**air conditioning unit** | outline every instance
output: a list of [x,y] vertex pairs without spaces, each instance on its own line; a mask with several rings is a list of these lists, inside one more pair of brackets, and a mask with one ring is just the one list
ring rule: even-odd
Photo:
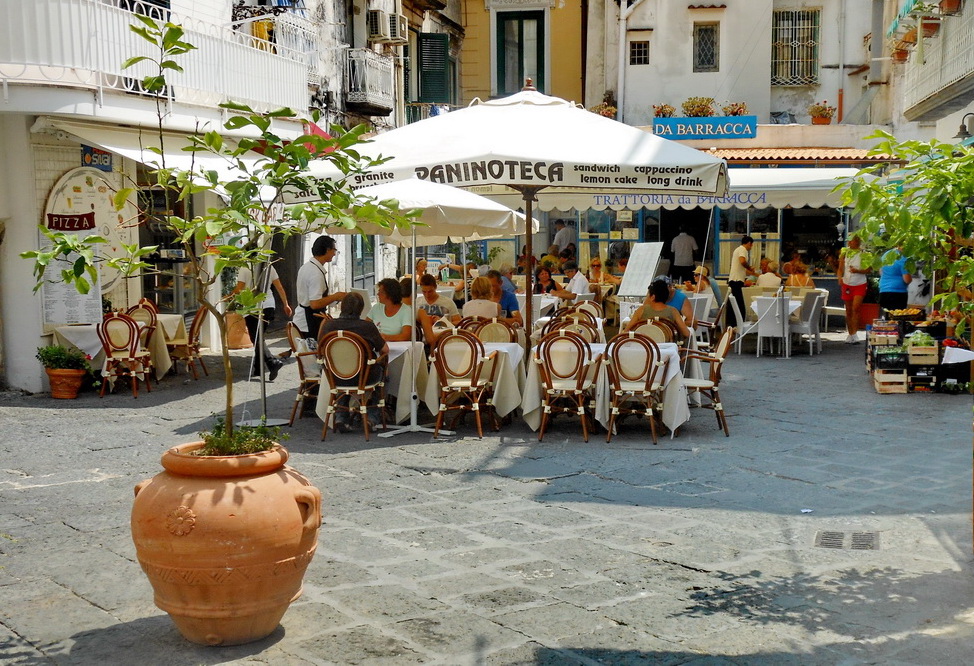
[[368,10],[367,19],[367,27],[368,39],[373,42],[386,42],[390,41],[390,16],[385,10]]
[[395,44],[404,44],[408,43],[408,20],[406,16],[401,14],[389,14],[390,34],[389,42]]

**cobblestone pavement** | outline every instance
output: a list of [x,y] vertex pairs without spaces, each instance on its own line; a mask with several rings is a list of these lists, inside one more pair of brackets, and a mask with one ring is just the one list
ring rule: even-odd
[[[968,396],[875,394],[862,368],[863,347],[840,344],[835,333],[822,356],[782,359],[732,355],[725,369],[724,396],[732,436],[724,438],[711,412],[697,409],[678,437],[653,445],[640,422],[627,423],[609,445],[601,433],[583,443],[577,422],[560,416],[543,442],[518,421],[479,441],[471,424],[460,425],[460,437],[402,436],[365,442],[359,433],[320,438],[320,421],[310,413],[290,430],[291,463],[322,489],[325,525],[300,598],[274,634],[259,643],[229,648],[205,648],[186,643],[154,602],[136,560],[128,526],[134,484],[160,471],[159,456],[168,447],[191,439],[221,405],[219,370],[198,381],[172,376],[136,400],[123,391],[101,399],[90,391],[74,402],[6,392],[0,398],[0,662],[7,664],[807,664],[974,664],[974,584],[971,577],[971,400]],[[293,361],[268,388],[271,416],[288,416],[297,381]],[[878,550],[819,547],[815,536],[824,531],[844,533],[877,533]],[[238,383],[237,401],[255,407],[257,384]],[[243,373],[248,354],[235,351],[234,368]]]

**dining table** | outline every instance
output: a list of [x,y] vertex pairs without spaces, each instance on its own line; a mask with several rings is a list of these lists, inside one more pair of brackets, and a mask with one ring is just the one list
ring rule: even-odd
[[[690,419],[687,390],[682,381],[684,376],[681,367],[678,344],[673,343],[659,343],[658,347],[666,364],[665,374],[662,381],[664,388],[662,422],[671,431],[671,438],[680,426]],[[543,400],[543,388],[537,364],[532,357],[528,364],[521,406],[524,420],[532,430],[538,430],[541,424]],[[598,371],[595,392],[595,420],[607,429],[611,414],[611,387],[604,361]],[[605,353],[607,344],[594,343],[589,345],[592,351],[592,358]]]
[[[801,300],[771,296],[758,296],[751,301],[751,309],[757,316],[757,328],[758,336],[757,355],[761,356],[761,339],[765,337],[782,339],[781,351],[779,355],[785,358],[790,358],[789,316],[800,308],[802,304]],[[787,315],[783,317],[780,316],[776,305],[777,300],[785,300]]]
[[[174,365],[165,342],[186,337],[185,321],[182,315],[174,314],[159,314],[157,318],[157,325],[147,342],[147,349],[154,368],[154,372],[157,380],[166,375]],[[55,328],[52,332],[52,343],[75,348],[90,356],[92,366],[103,370],[106,359],[103,347],[97,332],[97,324],[67,324]]]
[[[510,343],[498,343],[488,342],[483,345],[488,356],[494,351],[498,352],[496,359],[487,363],[480,376],[488,376],[491,370],[491,363],[499,363],[495,380],[493,403],[497,414],[502,417],[508,415],[521,405],[521,398],[526,379],[524,365],[525,350],[523,346],[516,342]],[[430,363],[429,380],[426,386],[424,401],[431,412],[436,415],[439,409],[439,393],[441,385],[434,366]]]
[[[388,342],[389,349],[388,358],[388,372],[386,380],[386,396],[396,396],[395,423],[401,423],[410,417],[410,399],[413,389],[413,373],[409,372],[410,365],[415,369],[416,391],[418,396],[424,396],[427,390],[427,384],[429,376],[427,360],[422,342]],[[324,421],[327,416],[328,395],[331,388],[330,376],[322,369],[318,397],[315,409],[316,414]]]
[[[555,309],[560,299],[555,297],[544,294],[534,294],[532,301],[535,316],[541,316],[551,312]],[[526,297],[524,293],[515,294],[518,301],[519,309],[523,312],[525,308],[525,301]]]

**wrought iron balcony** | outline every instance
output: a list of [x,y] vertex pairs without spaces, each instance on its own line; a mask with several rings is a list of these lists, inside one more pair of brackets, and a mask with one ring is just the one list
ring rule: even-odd
[[360,48],[358,49],[348,49],[346,53],[346,85],[345,100],[347,109],[364,115],[387,116],[393,111],[395,98],[394,91],[394,75],[393,57],[379,54],[370,49]]

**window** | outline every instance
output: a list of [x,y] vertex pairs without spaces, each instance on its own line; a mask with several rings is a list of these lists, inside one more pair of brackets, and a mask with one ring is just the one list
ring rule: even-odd
[[773,12],[772,39],[772,71],[771,86],[797,86],[818,84],[819,77],[820,10],[781,10]]
[[719,23],[695,23],[693,29],[693,72],[717,72],[719,68]]
[[545,60],[544,53],[544,11],[525,11],[523,12],[497,12],[496,72],[497,82],[496,95],[509,95],[521,90],[527,78],[531,78],[538,91],[544,91],[545,84],[544,79]]
[[419,76],[418,102],[437,104],[448,104],[454,101],[451,96],[450,76],[451,72],[449,46],[451,37],[447,34],[437,33],[420,33],[418,44]]
[[629,65],[649,65],[649,41],[631,41],[629,44]]

